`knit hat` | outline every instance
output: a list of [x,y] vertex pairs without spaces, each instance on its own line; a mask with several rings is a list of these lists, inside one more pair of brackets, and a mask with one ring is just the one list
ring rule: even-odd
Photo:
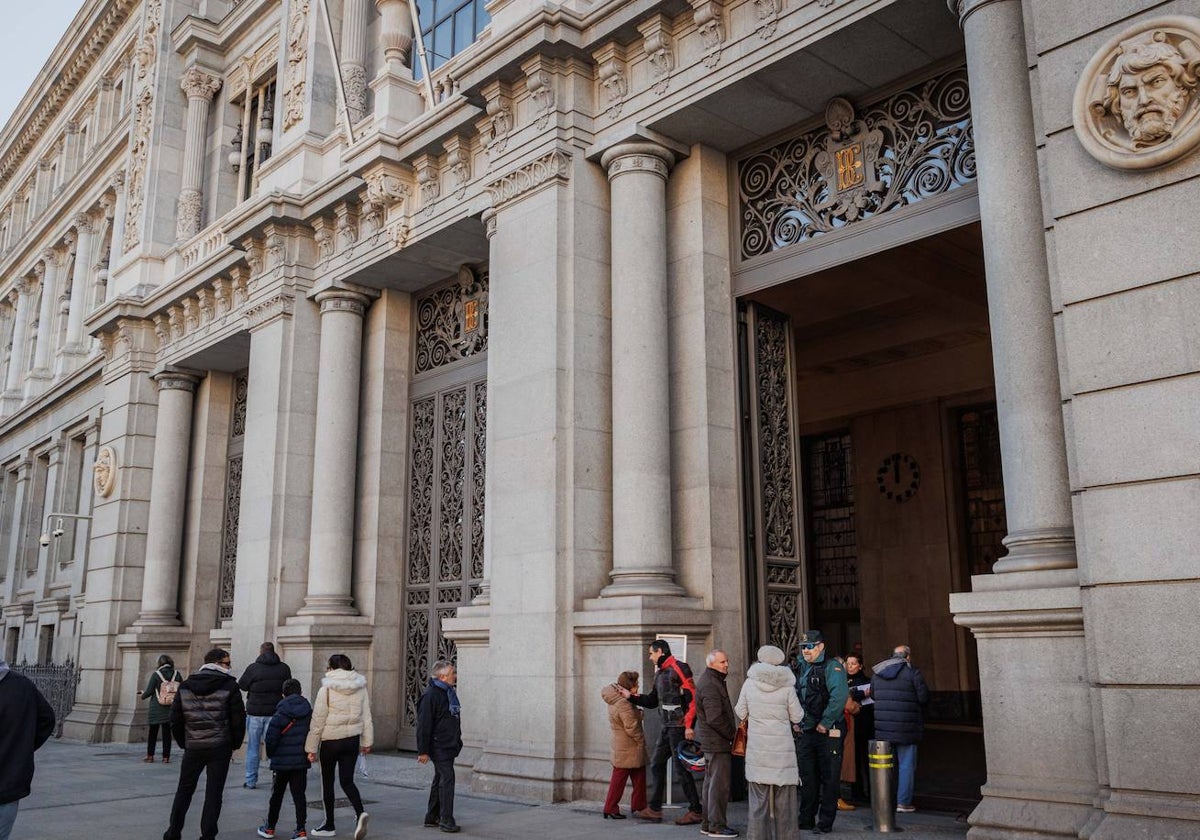
[[760,647],[757,653],[757,661],[770,665],[779,666],[785,661],[785,653],[779,648],[772,645],[765,645]]

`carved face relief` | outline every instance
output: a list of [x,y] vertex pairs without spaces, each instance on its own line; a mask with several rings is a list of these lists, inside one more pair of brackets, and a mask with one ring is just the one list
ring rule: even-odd
[[94,488],[97,495],[103,498],[109,497],[114,489],[117,469],[115,452],[111,446],[104,446],[99,451],[93,466],[94,480]]
[[1176,16],[1144,21],[1108,42],[1089,62],[1076,89],[1074,108],[1076,134],[1087,151],[1106,165],[1122,169],[1144,169],[1164,165],[1193,150],[1200,142],[1200,18]]

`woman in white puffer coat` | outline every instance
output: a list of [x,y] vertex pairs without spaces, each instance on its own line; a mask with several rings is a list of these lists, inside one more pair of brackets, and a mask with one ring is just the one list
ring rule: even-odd
[[310,761],[316,760],[319,755],[325,816],[323,824],[309,833],[314,836],[336,836],[334,820],[334,772],[336,767],[341,788],[353,806],[356,815],[355,840],[362,840],[366,835],[369,816],[364,810],[360,794],[352,779],[358,755],[370,753],[373,743],[373,727],[365,677],[354,671],[350,658],[339,653],[330,657],[327,671],[313,703],[312,721],[304,747]]
[[759,661],[750,667],[734,711],[739,720],[749,720],[744,772],[749,784],[749,815],[747,836],[749,840],[793,840],[799,836],[797,802],[799,778],[792,729],[804,716],[795,688],[795,676],[783,663],[786,655],[777,647],[768,645],[760,648],[757,655]]

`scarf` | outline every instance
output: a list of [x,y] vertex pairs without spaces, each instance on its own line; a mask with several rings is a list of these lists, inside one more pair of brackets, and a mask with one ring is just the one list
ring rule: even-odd
[[460,717],[461,705],[454,686],[452,686],[438,679],[432,679],[432,684],[446,691],[448,696],[450,714],[455,717]]

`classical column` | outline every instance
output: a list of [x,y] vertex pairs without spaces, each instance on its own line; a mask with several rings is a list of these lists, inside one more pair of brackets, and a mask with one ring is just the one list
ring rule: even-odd
[[[126,212],[126,202],[127,192],[125,188],[125,170],[118,170],[112,177],[110,184],[114,194],[115,205],[112,211],[112,231],[109,258],[109,268],[110,274],[117,266],[122,255]],[[97,304],[103,302],[98,299]]]
[[[15,300],[14,305],[15,309],[12,348],[5,383],[5,401],[14,400],[19,402],[21,395],[22,378],[25,371],[29,325],[29,314],[31,299],[31,283],[28,278],[19,278],[14,287]],[[6,414],[9,407],[6,404]]]
[[60,373],[70,369],[74,364],[67,358],[72,355],[79,356],[86,354],[87,348],[84,341],[83,326],[87,305],[87,276],[91,266],[92,231],[90,218],[85,212],[76,216],[74,220],[76,235],[74,268],[71,281],[70,306],[68,315],[66,343],[62,350],[63,355],[60,364]]
[[342,20],[341,43],[341,69],[346,99],[346,104],[351,122],[356,123],[366,116],[366,94],[367,90],[366,51],[367,11],[366,0],[344,0]]
[[41,296],[38,319],[38,330],[36,340],[33,370],[29,378],[46,380],[50,379],[52,374],[50,367],[54,338],[54,313],[57,300],[58,282],[58,254],[52,249],[47,249],[41,255],[44,266]]
[[322,314],[318,373],[308,587],[304,606],[298,612],[302,615],[352,615],[356,613],[351,593],[355,511],[358,416],[363,319],[369,300],[365,295],[342,289],[328,289],[314,296]]
[[1004,481],[1008,536],[1003,540],[1010,553],[994,565],[996,573],[1071,568],[1076,565],[1062,410],[1036,149],[1021,3],[1016,0],[950,0],[951,9],[959,13],[966,43],[974,137],[978,167],[979,194]]
[[[483,576],[480,582],[480,590],[471,603],[472,606],[486,607],[491,604],[491,571],[492,563],[491,554],[493,549],[491,536],[492,520],[485,516],[484,524]],[[483,211],[481,217],[489,243],[489,265],[497,265],[497,212],[493,207]],[[494,469],[485,470],[484,480],[485,484],[484,499],[490,499],[502,489],[498,487]],[[486,431],[484,464],[491,463],[491,454],[494,450],[493,435],[494,425],[489,422]],[[496,403],[489,390],[487,394],[487,404],[493,407]]]
[[141,610],[135,626],[178,625],[178,592],[191,435],[193,399],[198,376],[167,370],[152,377],[158,385],[158,402],[150,492]]
[[219,77],[193,65],[185,71],[180,84],[188,99],[185,131],[183,165],[180,192],[177,202],[177,240],[185,240],[199,232],[201,226],[202,186],[209,109],[214,96],[220,89],[222,82]]
[[611,194],[612,447],[613,471],[613,582],[601,592],[602,597],[621,595],[683,595],[672,566],[666,236],[666,183],[674,153],[654,143],[632,141],[619,144],[605,152],[600,163],[608,172]]

